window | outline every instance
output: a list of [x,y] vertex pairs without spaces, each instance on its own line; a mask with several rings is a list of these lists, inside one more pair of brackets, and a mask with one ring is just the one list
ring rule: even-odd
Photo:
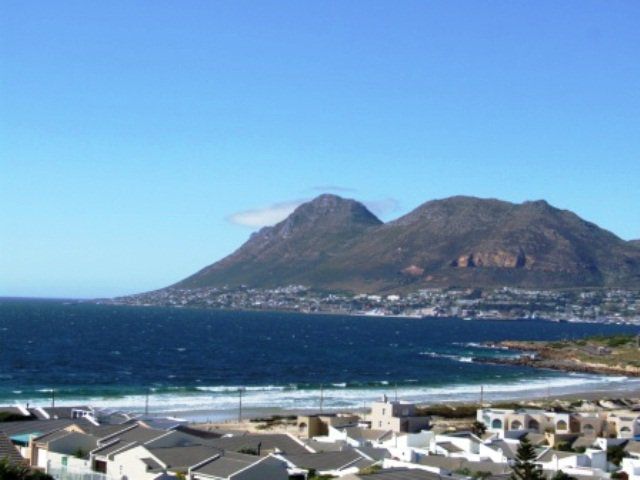
[[595,430],[594,426],[588,423],[583,425],[583,432],[586,433],[593,433]]
[[511,429],[514,430],[518,430],[522,429],[522,423],[518,420],[513,420],[511,424]]
[[496,429],[501,429],[502,427],[502,421],[499,419],[494,419],[491,424],[491,428]]
[[557,422],[556,427],[557,430],[566,430],[568,426],[566,421],[562,420],[561,420]]
[[538,430],[539,428],[539,423],[537,420],[533,419],[531,419],[528,424],[528,428],[531,430]]

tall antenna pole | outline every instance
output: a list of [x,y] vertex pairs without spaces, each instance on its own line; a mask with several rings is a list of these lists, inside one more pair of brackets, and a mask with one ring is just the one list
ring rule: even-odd
[[241,423],[242,421],[242,397],[243,389],[241,386],[238,390],[239,399],[238,410],[238,423]]
[[323,411],[323,409],[324,395],[323,384],[321,384],[320,387],[320,413],[324,412]]
[[55,389],[52,389],[51,392],[51,408],[55,408]]
[[484,402],[484,389],[483,385],[481,385],[480,392],[480,404],[481,408]]
[[149,388],[147,388],[145,395],[145,405],[144,412],[145,416],[148,416],[149,412]]

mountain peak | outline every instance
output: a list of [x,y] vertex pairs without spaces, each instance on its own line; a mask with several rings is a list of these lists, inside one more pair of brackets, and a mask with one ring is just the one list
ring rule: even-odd
[[335,195],[323,194],[301,205],[283,221],[272,227],[263,228],[232,254],[180,283],[181,287],[248,285],[258,287],[271,287],[292,284],[301,284],[316,288],[367,292],[405,290],[442,286],[512,286],[539,288],[596,286],[640,285],[640,249],[637,241],[627,242],[568,211],[555,208],[543,200],[514,203],[496,199],[459,196],[429,201],[396,220],[384,224],[361,203]]
[[316,223],[320,222],[334,224],[359,224],[371,226],[383,223],[361,203],[352,199],[346,199],[337,195],[329,194],[322,194],[309,201],[302,204],[286,219],[275,227],[287,225],[291,226],[303,223]]

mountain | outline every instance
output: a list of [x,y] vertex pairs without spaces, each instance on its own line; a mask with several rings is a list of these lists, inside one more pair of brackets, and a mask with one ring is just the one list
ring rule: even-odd
[[633,240],[629,241],[630,244],[636,247],[640,247],[640,239],[635,239],[637,240]]
[[279,286],[293,284],[324,283],[317,275],[334,255],[349,248],[350,244],[362,238],[364,234],[383,223],[363,205],[357,201],[325,194],[299,206],[288,218],[272,227],[265,227],[252,235],[249,240],[235,252],[222,260],[207,267],[177,285],[182,288],[222,285],[230,285]]
[[421,288],[455,286],[515,286],[529,288],[561,288],[591,286],[640,286],[640,249],[567,210],[560,210],[543,201],[516,204],[498,200],[459,196],[427,202],[396,220],[384,224],[358,202],[333,195],[322,195],[298,207],[287,219],[272,227],[263,228],[232,254],[175,285],[180,288],[247,285],[257,287],[268,287],[301,284],[320,289],[368,292],[408,291]]

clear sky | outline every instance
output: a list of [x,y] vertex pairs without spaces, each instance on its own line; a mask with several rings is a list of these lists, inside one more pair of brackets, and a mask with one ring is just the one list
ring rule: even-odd
[[278,220],[297,203],[327,190],[364,201],[385,220],[395,218],[429,199],[464,194],[518,201],[544,198],[556,206],[569,209],[627,239],[640,237],[640,4],[630,1],[487,1],[219,1],[159,0],[1,1],[0,8],[0,295],[89,297],[132,293],[166,286],[233,251],[259,225]]

